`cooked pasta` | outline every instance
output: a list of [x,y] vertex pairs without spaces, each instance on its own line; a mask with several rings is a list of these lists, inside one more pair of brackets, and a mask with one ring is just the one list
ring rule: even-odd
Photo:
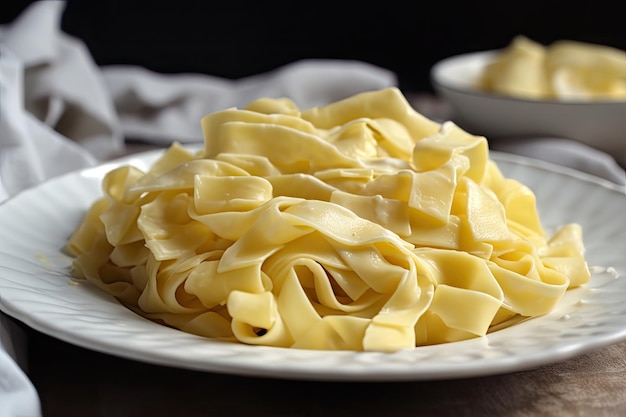
[[489,62],[479,76],[478,86],[485,90],[515,97],[530,99],[578,100],[586,101],[597,100],[626,100],[626,52],[609,46],[568,40],[560,40],[545,46],[520,35],[515,37],[507,47],[498,52],[494,58]]
[[481,337],[520,318],[540,316],[554,310],[566,291],[589,281],[581,228],[578,224],[564,224],[554,235],[548,236],[540,221],[533,192],[521,182],[504,177],[495,162],[490,159],[486,138],[467,133],[450,122],[436,123],[415,112],[397,88],[362,93],[326,106],[302,110],[287,99],[260,99],[243,108],[233,108],[206,115],[201,122],[205,136],[204,149],[192,153],[175,142],[146,173],[128,164],[110,171],[102,181],[103,196],[93,204],[67,243],[76,275],[113,295],[137,313],[168,326],[213,339],[288,348],[368,351],[390,351]]

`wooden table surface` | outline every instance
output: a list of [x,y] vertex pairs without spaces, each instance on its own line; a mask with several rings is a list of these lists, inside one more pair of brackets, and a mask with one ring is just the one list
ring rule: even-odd
[[617,344],[562,362],[525,371],[477,378],[408,382],[326,382],[296,381],[227,375],[178,369],[129,360],[81,348],[50,337],[33,330],[18,322],[26,335],[28,356],[27,373],[39,393],[44,417],[103,416],[123,417],[268,416],[363,416],[431,416],[435,417],[460,416],[626,416],[626,343]]

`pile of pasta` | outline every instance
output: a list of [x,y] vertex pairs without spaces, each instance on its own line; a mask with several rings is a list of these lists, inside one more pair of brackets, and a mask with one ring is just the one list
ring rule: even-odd
[[591,276],[585,260],[581,226],[567,223],[548,236],[540,221],[533,192],[522,183],[505,177],[491,158],[485,137],[470,135],[451,122],[437,123],[416,112],[397,88],[366,92],[323,106],[301,110],[289,99],[262,98],[242,108],[229,108],[203,117],[204,149],[193,152],[174,142],[146,172],[128,164],[110,171],[102,180],[103,197],[94,202],[67,243],[75,273],[113,296],[138,313],[159,323],[211,339],[289,348],[370,351],[390,351],[475,338],[520,319],[551,313],[568,289],[585,284]]
[[546,46],[518,34],[507,47],[497,53],[493,60],[488,64],[480,75],[479,84],[481,89],[515,97],[531,99],[576,100],[584,101],[605,100],[626,100],[626,51],[603,45],[567,40],[560,40]]

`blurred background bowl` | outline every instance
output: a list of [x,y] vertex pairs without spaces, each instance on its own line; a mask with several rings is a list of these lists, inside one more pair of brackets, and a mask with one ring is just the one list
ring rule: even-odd
[[477,87],[477,81],[484,68],[499,51],[491,50],[457,55],[442,60],[433,65],[430,75],[434,90],[450,106],[452,120],[463,129],[473,134],[485,136],[490,141],[542,136],[573,139],[610,154],[622,167],[626,166],[626,101],[574,101],[536,100],[521,99],[482,91]]

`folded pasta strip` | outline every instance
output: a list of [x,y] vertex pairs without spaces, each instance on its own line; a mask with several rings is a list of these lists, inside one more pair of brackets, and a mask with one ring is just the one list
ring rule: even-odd
[[626,96],[626,51],[604,45],[568,40],[560,40],[546,46],[538,43],[522,35],[518,35],[490,61],[479,76],[478,87],[484,90],[515,97],[530,99],[553,99],[565,101],[624,100]]
[[535,196],[527,186],[504,176],[490,157],[486,139],[463,131],[451,122],[437,124],[414,111],[397,88],[363,93],[323,107],[301,110],[287,99],[258,99],[242,109],[227,109],[204,117],[205,148],[195,154],[174,143],[146,173],[126,165],[109,172],[102,181],[103,197],[95,201],[67,243],[76,275],[88,280],[140,314],[183,331],[221,340],[289,348],[370,351],[391,351],[479,337],[517,317],[534,317],[553,311],[567,290],[589,281],[581,227],[576,224],[565,225],[553,236],[547,236],[535,206]]

